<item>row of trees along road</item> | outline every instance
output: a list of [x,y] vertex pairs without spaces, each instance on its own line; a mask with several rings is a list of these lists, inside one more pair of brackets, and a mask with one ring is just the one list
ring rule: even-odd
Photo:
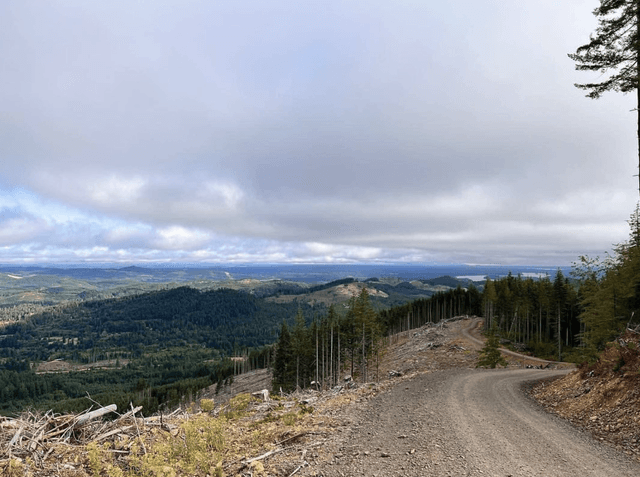
[[349,302],[347,312],[341,316],[332,305],[326,315],[306,325],[303,313],[299,310],[292,330],[283,322],[277,344],[273,368],[273,387],[276,392],[281,388],[285,391],[307,386],[313,381],[324,387],[337,384],[342,371],[362,381],[377,379],[379,356],[392,335],[455,316],[474,315],[484,317],[486,330],[495,329],[501,336],[540,357],[578,362],[594,359],[601,350],[633,321],[640,322],[640,206],[637,206],[629,222],[631,229],[629,241],[616,246],[613,253],[604,259],[581,257],[574,265],[571,280],[558,270],[553,278],[546,276],[538,278],[509,275],[495,280],[487,279],[481,292],[471,284],[467,289],[460,287],[400,306],[378,312],[373,309],[366,288]]
[[482,296],[486,330],[496,326],[502,336],[524,344],[538,356],[576,361],[591,360],[610,342],[632,323],[640,323],[640,206],[637,206],[629,221],[630,229],[629,241],[614,246],[613,253],[603,259],[583,256],[574,264],[571,281],[558,270],[553,281],[548,278],[536,279],[509,276],[495,281],[486,280]]
[[483,315],[485,319],[485,330],[496,329],[504,337],[516,342],[522,343],[539,355],[551,357],[554,346],[557,350],[557,358],[561,358],[563,347],[575,347],[581,331],[580,315],[580,300],[578,290],[559,269],[552,282],[547,276],[539,279],[517,277],[510,274],[506,277],[495,281],[487,279],[483,292]]
[[379,371],[379,361],[385,347],[392,335],[422,326],[428,322],[436,323],[452,316],[480,313],[482,297],[477,288],[464,289],[460,287],[453,290],[438,293],[428,299],[420,299],[407,304],[378,312],[373,309],[367,289],[363,288],[359,296],[350,298],[345,314],[338,314],[332,305],[325,316],[314,320],[307,326],[302,311],[298,312],[292,329],[283,322],[275,349],[275,356],[273,368],[273,389],[287,391],[306,386],[315,381],[318,386],[325,387],[337,384],[343,372],[363,382],[377,380]]
[[319,319],[315,319],[307,327],[302,311],[298,312],[292,330],[283,322],[277,344],[273,370],[273,389],[286,391],[310,385],[314,381],[320,386],[331,386],[336,384],[343,369],[350,369],[351,375],[357,374],[365,381],[372,375],[370,370],[376,369],[382,344],[383,329],[378,316],[371,303],[367,289],[363,288],[359,296],[350,298],[347,311],[343,316],[339,315],[333,305],[329,309],[327,314]]
[[614,247],[614,253],[602,259],[597,258],[581,257],[580,262],[576,267],[576,273],[581,279],[582,312],[581,317],[583,328],[581,337],[585,346],[598,350],[602,348],[630,324],[640,322],[640,206],[637,206],[629,221],[631,231],[629,240]]

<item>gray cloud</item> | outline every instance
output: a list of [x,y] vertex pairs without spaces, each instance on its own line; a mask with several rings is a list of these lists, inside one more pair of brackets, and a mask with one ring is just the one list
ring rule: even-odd
[[566,54],[585,42],[596,24],[591,14],[595,1],[374,2],[128,2],[43,4],[27,1],[5,1],[0,7],[0,154],[0,207],[7,211],[0,238],[7,260],[44,260],[305,261],[453,261],[564,264],[583,253],[600,253],[625,237],[625,222],[636,201],[633,97],[611,95],[593,103],[572,85],[590,78],[574,69]]

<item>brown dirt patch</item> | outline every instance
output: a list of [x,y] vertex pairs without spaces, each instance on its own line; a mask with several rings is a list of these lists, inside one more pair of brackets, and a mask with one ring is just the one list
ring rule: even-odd
[[115,368],[117,363],[120,366],[126,366],[130,360],[124,359],[116,360],[112,359],[110,360],[102,360],[87,364],[78,364],[67,362],[63,360],[57,360],[38,363],[35,371],[36,374],[53,373],[65,373],[73,371],[86,371],[92,369],[102,369]]
[[283,295],[276,297],[270,297],[266,300],[278,303],[287,303],[297,301],[304,301],[308,303],[323,303],[328,305],[346,302],[353,297],[357,297],[361,293],[363,288],[366,288],[370,296],[388,298],[387,294],[374,288],[368,287],[364,284],[359,282],[344,284],[322,290],[316,292],[298,295]]

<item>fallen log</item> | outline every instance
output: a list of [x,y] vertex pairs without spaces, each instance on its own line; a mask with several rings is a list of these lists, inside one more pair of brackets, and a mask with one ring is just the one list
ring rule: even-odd
[[114,412],[118,409],[116,404],[111,405],[107,406],[87,413],[79,416],[76,421],[74,425],[78,426],[82,425],[91,420],[102,416],[111,412]]

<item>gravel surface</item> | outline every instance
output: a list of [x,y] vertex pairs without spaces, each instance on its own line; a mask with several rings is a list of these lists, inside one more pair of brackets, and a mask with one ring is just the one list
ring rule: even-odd
[[[401,378],[394,386],[387,386],[372,398],[344,408],[336,417],[343,422],[340,428],[322,447],[306,458],[309,464],[298,469],[295,475],[332,477],[337,476],[562,476],[640,476],[640,464],[607,445],[602,444],[558,417],[545,412],[524,390],[531,381],[565,375],[571,369],[516,369],[478,370],[463,358],[456,369],[429,365],[430,370]],[[470,330],[478,325],[477,320],[450,326],[448,339],[470,347],[474,344],[468,340]],[[433,351],[432,362],[438,364],[440,357],[452,359],[448,344]],[[454,355],[466,358],[464,350]]]
[[304,475],[341,476],[477,476],[639,476],[640,465],[608,447],[604,446],[560,419],[545,412],[522,391],[523,384],[532,380],[566,373],[566,370],[476,370],[462,369],[435,372],[419,375],[377,396],[358,409],[353,416],[350,428],[323,450],[326,460],[308,469]]

